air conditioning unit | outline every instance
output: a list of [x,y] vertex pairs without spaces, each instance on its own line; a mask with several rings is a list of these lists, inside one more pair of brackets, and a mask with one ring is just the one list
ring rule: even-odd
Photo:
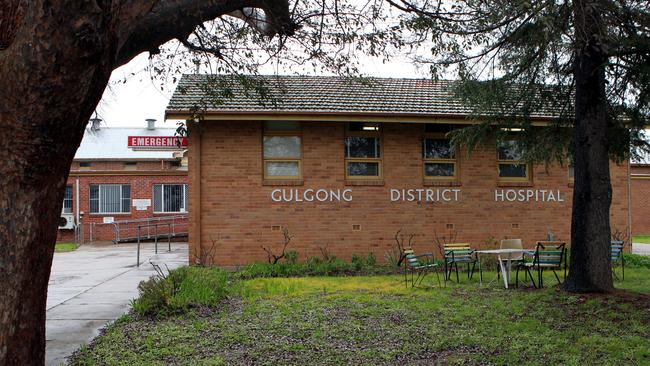
[[58,229],[74,229],[74,215],[72,214],[61,214],[60,218],[59,223]]

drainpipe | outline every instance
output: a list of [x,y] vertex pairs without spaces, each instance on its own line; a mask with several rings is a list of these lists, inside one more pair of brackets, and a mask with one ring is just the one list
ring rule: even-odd
[[75,185],[75,196],[76,194],[75,201],[75,219],[77,224],[81,223],[80,222],[80,212],[79,214],[80,205],[79,201],[80,197],[79,178],[78,175],[76,178]]

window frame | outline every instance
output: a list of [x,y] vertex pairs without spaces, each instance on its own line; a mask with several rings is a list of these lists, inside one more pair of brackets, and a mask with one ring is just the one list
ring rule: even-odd
[[[156,214],[179,213],[188,213],[188,202],[189,204],[188,195],[188,184],[182,183],[156,183],[152,185],[152,205],[153,213]],[[164,186],[183,186],[182,198],[183,202],[181,211],[165,211],[164,196]],[[161,186],[162,204],[163,211],[156,211],[156,202],[155,187],[157,186]]]
[[[303,178],[302,164],[303,152],[303,135],[302,131],[303,127],[301,122],[297,122],[299,127],[295,130],[276,130],[278,131],[269,130],[265,127],[265,123],[272,123],[278,121],[264,121],[262,124],[262,139],[261,143],[262,147],[261,151],[262,159],[262,175],[264,180],[280,181],[287,180],[302,180]],[[266,158],[264,155],[264,138],[268,136],[273,137],[273,136],[286,137],[298,137],[300,140],[300,158],[282,157]],[[267,163],[298,163],[298,175],[294,176],[272,176],[267,174]]]
[[[119,184],[109,183],[107,184],[102,183],[98,184],[89,184],[88,198],[89,200],[89,211],[91,215],[114,215],[125,214],[123,215],[131,214],[132,208],[131,209],[133,199],[131,185],[129,184]],[[120,186],[120,212],[105,212],[101,211],[102,204],[101,196],[101,192],[102,186]],[[93,213],[92,209],[92,204],[93,198],[91,198],[91,191],[93,186],[98,186],[98,192],[97,205],[98,211]],[[124,190],[124,186],[129,186],[129,202],[128,206],[129,210],[126,212],[122,211],[123,205],[123,201],[125,200],[123,192]]]
[[[496,146],[496,151],[497,165],[496,165],[498,181],[500,182],[515,183],[527,183],[532,182],[531,168],[531,164],[523,160],[504,160],[500,159],[499,154],[499,141],[497,141]],[[501,165],[525,165],[525,177],[502,177],[500,174],[500,169]],[[508,141],[513,141],[517,142],[521,139],[515,136],[502,140],[503,142]]]
[[[445,133],[441,133],[425,132],[422,141],[422,173],[425,181],[457,181],[459,176],[459,162],[458,155],[454,152],[454,157],[450,159],[426,158],[426,145],[427,139],[438,140],[450,140]],[[428,176],[426,173],[426,163],[432,163],[453,164],[454,170],[454,174],[451,176]]]
[[[381,123],[362,122],[360,123],[374,125],[378,126],[377,130],[371,131],[350,131],[350,124],[349,122],[345,125],[344,148],[344,158],[345,180],[383,180],[383,158],[384,154],[383,131]],[[378,154],[379,152],[379,158],[358,158],[348,157],[347,148],[347,139],[350,137],[357,137],[374,138],[378,140],[379,144]],[[349,175],[349,163],[378,163],[378,175]]]

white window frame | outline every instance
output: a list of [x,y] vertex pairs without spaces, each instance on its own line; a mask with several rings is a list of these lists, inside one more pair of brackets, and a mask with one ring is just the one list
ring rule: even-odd
[[[152,188],[152,201],[153,205],[152,206],[155,214],[162,213],[188,213],[188,185],[181,183],[162,183],[160,184],[154,184]],[[183,187],[181,211],[164,211],[165,206],[164,201],[164,186],[181,186]],[[163,211],[156,211],[155,206],[156,208],[156,199],[157,199],[155,192],[155,186],[161,186],[161,197],[158,198],[162,201],[162,205]]]
[[[89,210],[91,214],[97,214],[102,215],[109,214],[113,215],[124,214],[131,214],[132,194],[132,190],[130,184],[90,184],[89,189],[88,195],[89,201]],[[101,193],[102,187],[106,186],[120,186],[120,212],[107,212],[101,211],[102,206]],[[92,186],[98,186],[98,198],[96,199],[98,203],[97,207],[98,211],[93,213],[91,201],[94,201],[91,197],[90,191]],[[124,186],[129,186],[130,194],[129,198],[128,211],[122,211],[123,203],[124,199]]]

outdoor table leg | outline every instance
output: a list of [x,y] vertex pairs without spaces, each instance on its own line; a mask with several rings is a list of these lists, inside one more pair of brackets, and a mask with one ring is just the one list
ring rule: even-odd
[[501,255],[498,255],[498,260],[502,275],[504,283],[506,290],[508,287],[508,281],[507,276],[506,269],[504,265],[502,260]]
[[482,275],[482,271],[481,262],[480,253],[475,253],[477,254],[477,258],[479,267],[480,281],[480,285],[482,285],[482,279],[483,279]]
[[[511,258],[511,254],[508,255],[507,264],[508,262],[507,275],[508,278],[507,281],[509,285],[511,282],[511,265],[512,263]],[[508,288],[507,286],[506,288]]]

